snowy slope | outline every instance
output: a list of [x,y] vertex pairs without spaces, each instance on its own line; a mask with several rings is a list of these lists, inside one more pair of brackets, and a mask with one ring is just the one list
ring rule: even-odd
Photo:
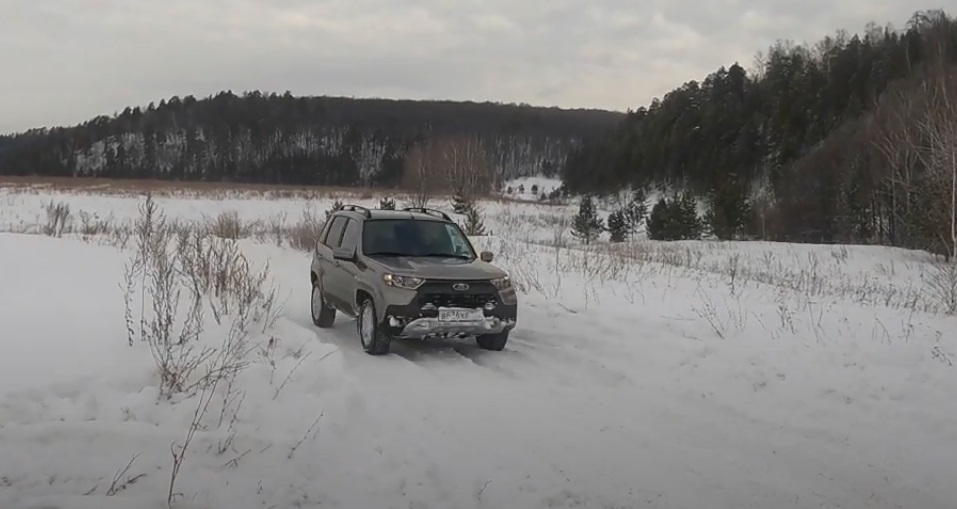
[[[481,352],[469,340],[398,343],[390,356],[379,358],[363,354],[350,320],[339,318],[333,330],[316,330],[309,317],[308,254],[249,239],[240,244],[254,266],[269,262],[273,284],[284,304],[282,318],[253,339],[260,347],[236,383],[246,394],[236,423],[211,424],[195,436],[176,485],[176,508],[334,507],[339,508],[574,508],[953,508],[957,493],[951,473],[957,470],[957,405],[955,318],[906,307],[905,300],[866,299],[846,290],[849,285],[902,296],[930,271],[927,256],[882,248],[692,243],[634,245],[633,260],[531,244],[508,235],[475,239],[479,246],[492,249],[523,290],[519,324],[505,352]],[[197,400],[161,399],[150,350],[139,343],[128,347],[120,285],[130,253],[76,239],[2,233],[0,245],[0,508],[165,508],[171,467],[170,445],[183,443]],[[107,496],[112,480],[135,458],[118,483],[136,481]],[[743,270],[733,284],[724,271],[734,258]],[[172,205],[183,211],[198,205],[192,202]],[[211,326],[212,343],[225,332]],[[785,268],[794,278],[774,279]]]

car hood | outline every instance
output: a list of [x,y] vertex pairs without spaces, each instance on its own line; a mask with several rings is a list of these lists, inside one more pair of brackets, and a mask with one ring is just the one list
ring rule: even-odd
[[490,264],[477,259],[473,261],[451,258],[417,257],[377,257],[372,258],[377,262],[388,269],[402,275],[410,275],[427,279],[463,279],[474,280],[499,278],[507,275],[503,270]]

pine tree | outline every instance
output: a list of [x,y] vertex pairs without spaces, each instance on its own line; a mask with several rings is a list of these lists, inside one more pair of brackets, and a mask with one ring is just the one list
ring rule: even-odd
[[380,200],[379,204],[379,208],[383,210],[395,210],[396,205],[394,200],[390,197],[385,197]]
[[751,206],[748,194],[748,187],[747,182],[740,178],[735,173],[731,173],[728,178],[715,188],[709,198],[709,209],[706,215],[705,221],[714,235],[723,240],[733,240],[743,232],[751,213]]
[[638,187],[632,191],[631,199],[624,212],[629,233],[636,233],[645,220],[648,213],[647,200],[647,195],[645,189]]
[[653,208],[648,219],[648,237],[655,240],[686,240],[700,238],[702,231],[702,223],[697,214],[697,205],[694,197],[689,194],[677,195],[670,199],[661,198]]
[[453,210],[456,214],[466,215],[471,205],[471,200],[464,192],[462,189],[456,189],[453,193],[451,203]]
[[660,198],[658,202],[653,207],[648,219],[647,226],[647,233],[649,238],[655,240],[668,240],[668,231],[671,220],[670,216],[671,212],[669,204],[664,198]]
[[580,201],[578,214],[574,217],[572,227],[574,236],[587,245],[598,239],[601,233],[605,228],[602,219],[598,216],[594,202],[590,196],[585,196]]
[[626,241],[630,232],[629,233],[630,226],[627,215],[626,210],[616,210],[609,215],[608,220],[608,229],[610,236],[610,241],[614,243],[618,243]]
[[479,208],[469,201],[467,209],[464,213],[465,217],[465,224],[463,225],[463,229],[468,236],[483,236],[487,234],[484,225]]
[[675,232],[677,240],[683,240],[698,239],[701,237],[703,226],[702,222],[697,212],[697,203],[695,199],[691,194],[686,193],[675,198],[675,215],[673,216],[675,223]]

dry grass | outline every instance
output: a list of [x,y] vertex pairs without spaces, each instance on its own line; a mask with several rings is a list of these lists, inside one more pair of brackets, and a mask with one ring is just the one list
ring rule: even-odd
[[[213,378],[233,375],[244,366],[248,348],[245,342],[254,323],[263,323],[265,329],[277,316],[275,291],[267,288],[268,266],[254,272],[234,241],[209,236],[205,230],[184,228],[168,223],[150,195],[141,204],[141,213],[133,226],[134,253],[126,269],[124,300],[129,344],[133,345],[136,339],[149,345],[159,372],[161,393],[168,397],[178,393],[192,393],[209,385]],[[210,315],[218,325],[228,324],[229,329],[226,342],[218,346],[205,345],[202,337]]]
[[[726,286],[731,297],[759,284],[809,297],[834,298],[866,305],[951,314],[957,313],[948,264],[937,266],[922,259],[910,262],[893,260],[874,265],[871,272],[856,270],[847,246],[809,249],[771,247],[752,250],[739,243],[713,242],[672,242],[635,241],[618,244],[601,243],[586,247],[573,245],[568,234],[573,210],[513,204],[502,207],[486,217],[490,235],[503,234],[510,240],[494,250],[525,288],[557,298],[561,292],[561,279],[565,276],[583,277],[592,287],[593,295],[601,294],[602,287],[629,280],[649,272],[694,278],[708,276],[714,285]],[[310,204],[298,217],[287,218],[284,214],[250,221],[243,220],[236,211],[226,211],[197,223],[169,221],[171,230],[182,231],[202,228],[212,237],[222,239],[250,239],[308,252],[312,250],[324,222],[325,210],[313,209]],[[73,234],[92,240],[101,239],[124,247],[135,229],[128,224],[71,211],[65,202],[46,204],[48,220],[35,232],[58,236]],[[909,279],[900,276],[902,270],[918,275]],[[547,259],[548,270],[543,271],[539,262]],[[510,258],[499,251],[516,255]]]
[[141,179],[118,179],[75,177],[0,176],[0,188],[11,192],[34,193],[44,193],[53,191],[113,195],[134,196],[148,194],[155,196],[188,196],[220,197],[239,193],[253,197],[282,199],[293,198],[301,198],[314,199],[337,196],[357,198],[370,197],[386,191],[359,188],[328,186],[314,186],[213,182],[149,180]]

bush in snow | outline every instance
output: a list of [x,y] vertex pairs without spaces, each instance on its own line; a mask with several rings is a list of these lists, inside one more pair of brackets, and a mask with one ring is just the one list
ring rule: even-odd
[[61,202],[54,202],[51,200],[45,207],[47,218],[47,222],[43,227],[43,233],[49,236],[60,237],[65,233],[69,232],[72,219],[70,207],[67,203]]
[[228,211],[221,213],[209,222],[208,228],[211,235],[219,238],[230,239],[238,239],[248,237],[251,229],[244,224],[237,211]]
[[[148,344],[158,370],[161,394],[168,398],[177,393],[191,394],[202,391],[235,374],[245,366],[248,349],[246,342],[251,326],[258,321],[267,325],[276,318],[275,293],[264,289],[269,267],[256,274],[233,241],[204,235],[202,229],[173,229],[148,195],[134,226],[136,246],[133,257],[126,269],[124,301],[129,345],[133,346],[136,338]],[[202,335],[210,325],[227,327],[226,339],[219,345],[203,344]],[[215,318],[215,324],[208,323],[207,316]],[[138,294],[138,314],[134,302]]]
[[395,200],[389,197],[385,197],[380,200],[379,204],[379,208],[383,210],[395,210],[396,205]]

